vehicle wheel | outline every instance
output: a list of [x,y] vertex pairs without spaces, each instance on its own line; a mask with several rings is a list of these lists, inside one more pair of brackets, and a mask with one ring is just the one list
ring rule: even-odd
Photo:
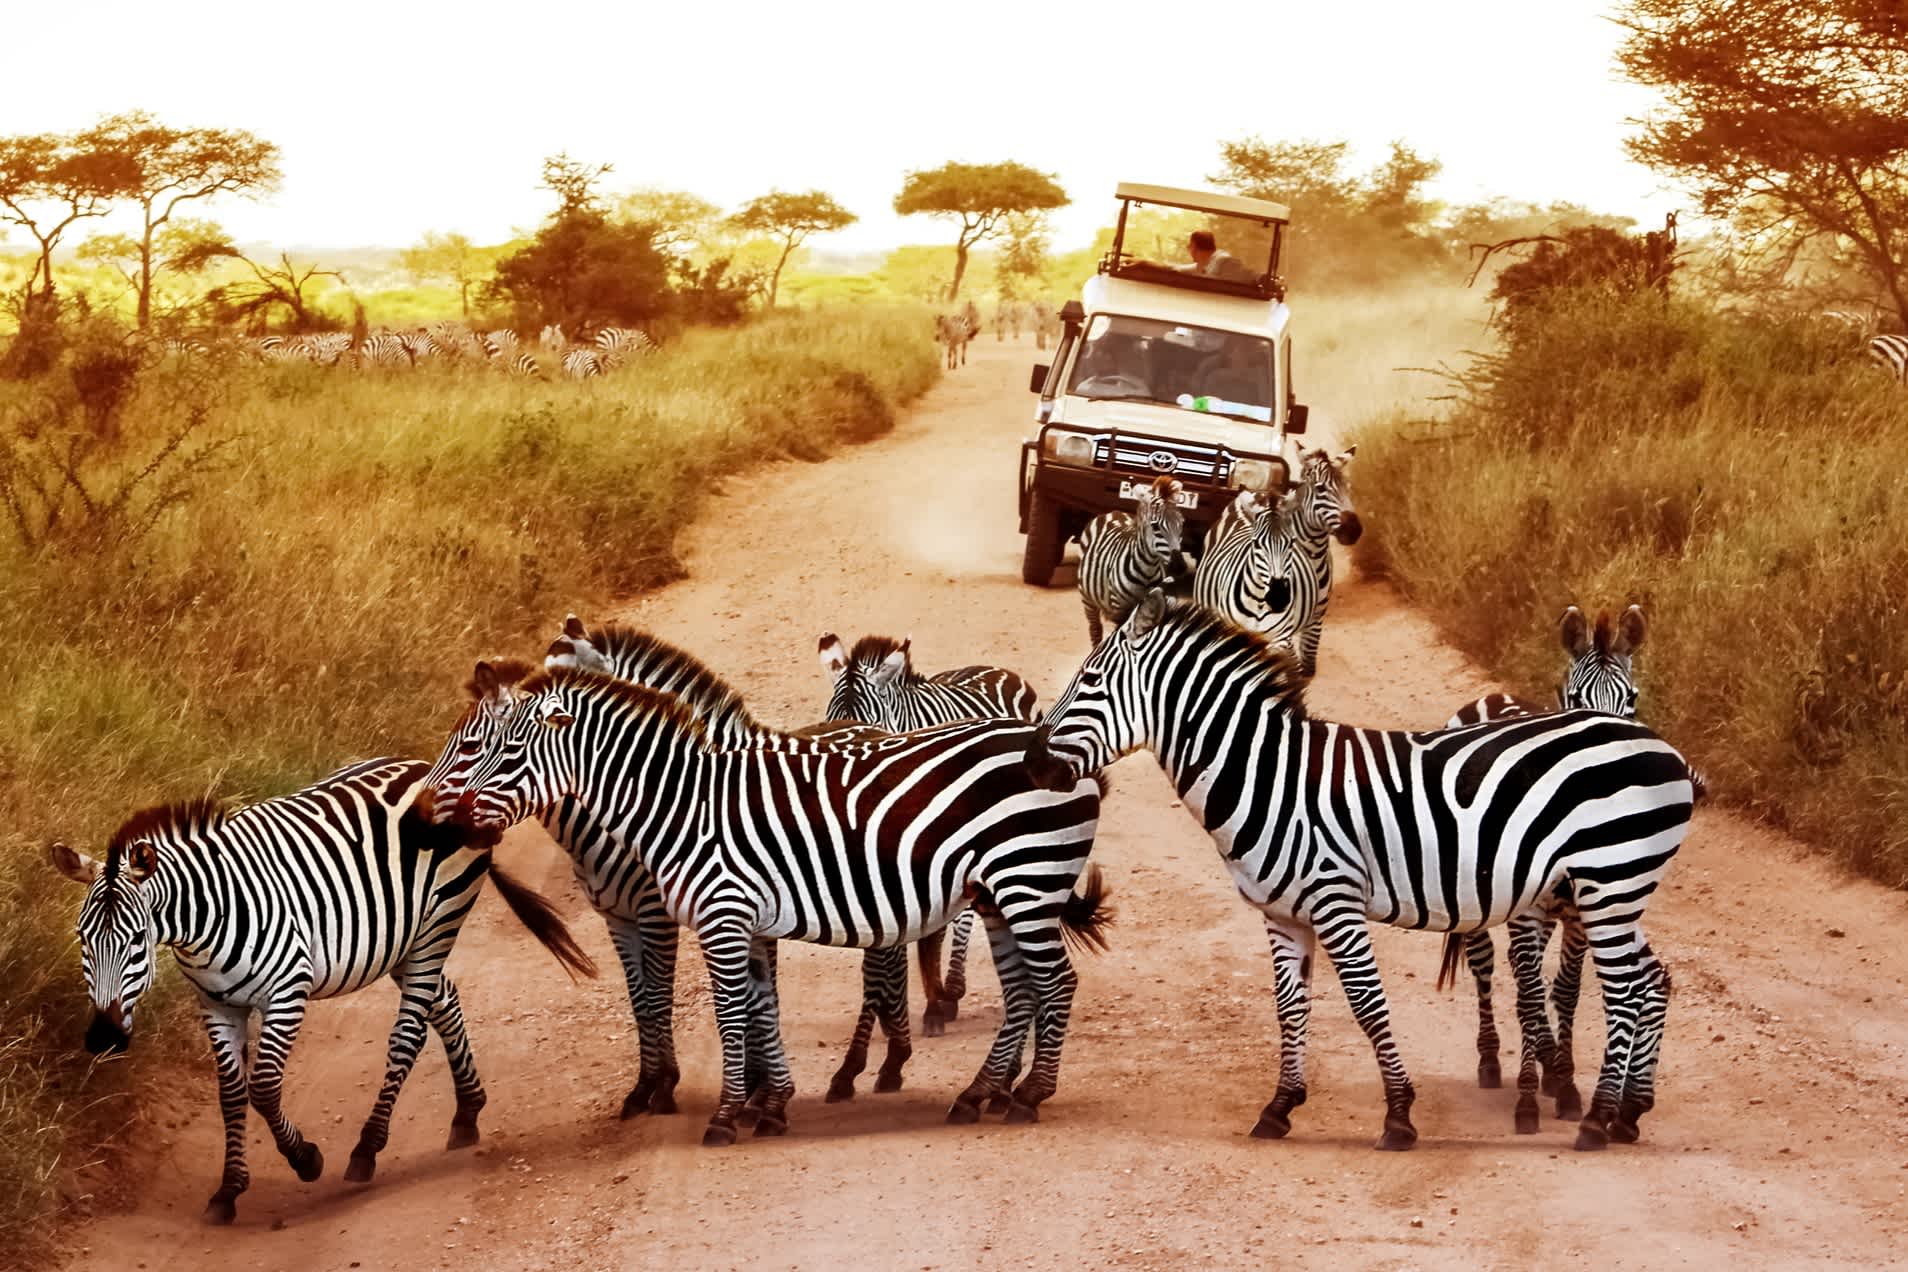
[[1025,583],[1041,587],[1048,586],[1064,552],[1064,544],[1061,537],[1059,510],[1036,490],[1031,496],[1028,514],[1028,529],[1025,537],[1022,576]]

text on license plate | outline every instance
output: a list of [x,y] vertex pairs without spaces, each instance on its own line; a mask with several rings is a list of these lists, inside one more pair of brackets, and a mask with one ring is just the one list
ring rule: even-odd
[[[1122,481],[1119,488],[1119,497],[1123,499],[1136,499],[1140,491],[1152,484],[1145,482]],[[1181,508],[1197,508],[1199,501],[1199,491],[1181,490],[1175,497],[1175,503]]]

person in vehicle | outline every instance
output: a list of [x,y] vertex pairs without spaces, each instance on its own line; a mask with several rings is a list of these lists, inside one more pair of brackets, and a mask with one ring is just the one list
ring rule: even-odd
[[1234,403],[1262,406],[1268,405],[1270,400],[1268,377],[1267,351],[1264,342],[1245,338],[1227,339],[1220,352],[1202,366],[1194,392]]
[[1192,273],[1228,281],[1250,283],[1258,281],[1251,269],[1229,253],[1217,247],[1215,236],[1210,231],[1198,230],[1189,236],[1188,249],[1192,259],[1191,264],[1172,266],[1145,258],[1137,258],[1132,264]]

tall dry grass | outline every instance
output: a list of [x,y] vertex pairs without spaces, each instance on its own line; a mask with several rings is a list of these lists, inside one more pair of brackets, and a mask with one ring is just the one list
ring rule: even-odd
[[1464,400],[1437,422],[1399,412],[1363,428],[1356,487],[1368,531],[1359,563],[1390,576],[1465,651],[1512,684],[1534,693],[1554,688],[1561,665],[1552,623],[1564,606],[1645,608],[1651,631],[1638,661],[1642,716],[1698,762],[1716,793],[1805,838],[1854,868],[1896,886],[1908,884],[1908,549],[1908,394],[1863,363],[1850,339],[1822,324],[1729,317],[1693,304],[1587,298],[1555,307],[1477,365]]
[[[433,754],[457,709],[457,687],[476,655],[525,649],[570,607],[586,612],[678,573],[673,539],[722,476],[769,457],[816,458],[889,429],[896,408],[933,382],[939,364],[918,312],[860,308],[771,317],[736,332],[691,332],[670,347],[600,382],[537,384],[475,372],[360,373],[304,366],[148,373],[122,414],[123,447],[95,464],[135,471],[150,459],[185,402],[206,408],[194,444],[227,443],[143,536],[134,519],[87,528],[71,510],[48,546],[29,553],[0,525],[0,678],[10,689],[0,713],[0,1216],[0,1249],[26,1251],[33,1220],[97,1179],[85,1170],[136,1124],[141,1083],[168,1034],[198,1052],[191,1028],[148,1028],[129,1063],[91,1066],[77,1048],[86,1007],[70,928],[78,897],[43,864],[42,844],[55,837],[96,846],[133,807],[208,789],[256,797],[293,789],[355,757]],[[44,423],[47,385],[0,386],[0,415],[15,442]]]

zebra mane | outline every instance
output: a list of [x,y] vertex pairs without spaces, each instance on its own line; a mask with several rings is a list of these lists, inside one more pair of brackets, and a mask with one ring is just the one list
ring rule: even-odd
[[730,722],[749,732],[761,729],[736,690],[695,655],[650,633],[622,623],[610,622],[601,627],[587,629],[586,640],[614,664],[632,663],[643,668],[644,677],[673,685],[668,694],[682,700],[712,727]]
[[659,717],[693,736],[699,744],[706,745],[709,738],[709,721],[689,702],[670,693],[642,686],[615,676],[577,668],[560,667],[536,672],[518,687],[527,696],[572,686],[596,698],[608,699],[641,715]]
[[876,665],[898,651],[907,658],[904,675],[913,676],[911,653],[907,643],[889,636],[867,635],[858,639],[850,651],[849,664]]
[[105,870],[107,878],[116,878],[123,855],[131,846],[143,840],[158,838],[189,838],[223,826],[233,811],[222,801],[210,795],[146,807],[133,813],[114,833],[108,843]]
[[1307,718],[1303,680],[1297,658],[1289,650],[1273,645],[1265,635],[1238,627],[1221,615],[1190,600],[1172,600],[1156,627],[1166,632],[1180,635],[1216,655],[1203,660],[1208,666],[1233,663],[1236,654],[1239,660],[1260,673],[1282,709],[1298,719]]
[[1611,656],[1610,650],[1613,638],[1613,622],[1609,611],[1599,611],[1593,634],[1593,648],[1598,657],[1608,660]]
[[[536,666],[528,661],[512,658],[486,660],[500,683],[504,685],[514,685],[526,680],[536,672]],[[465,683],[464,690],[474,704],[484,696],[473,678]]]

